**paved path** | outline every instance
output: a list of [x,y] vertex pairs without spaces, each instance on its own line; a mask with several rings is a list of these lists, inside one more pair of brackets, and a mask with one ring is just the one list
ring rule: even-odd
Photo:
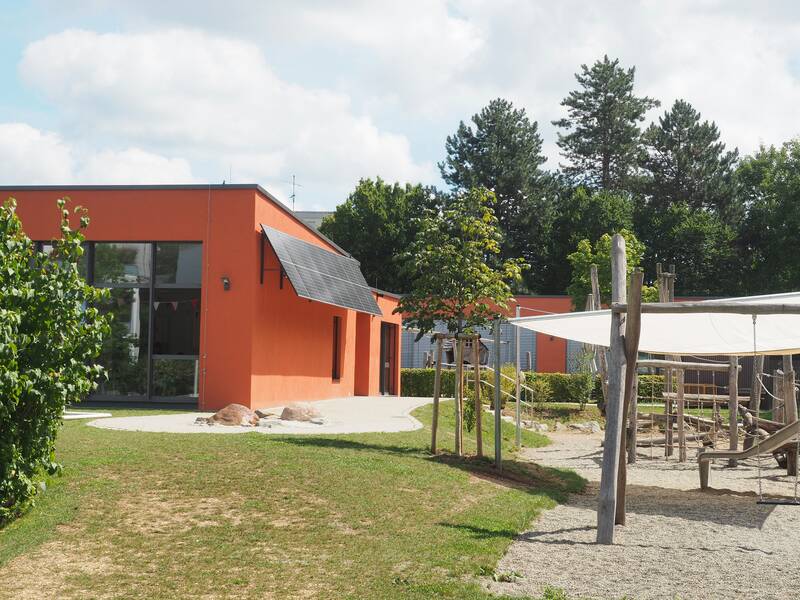
[[[323,425],[288,421],[278,421],[271,427],[208,426],[195,424],[196,417],[207,417],[213,413],[183,413],[179,414],[105,418],[90,422],[90,426],[101,428],[128,431],[179,433],[234,434],[254,431],[267,434],[332,434],[411,431],[422,428],[422,424],[409,414],[416,408],[431,402],[431,398],[382,397],[351,397],[319,401],[312,403],[321,413],[325,421]],[[269,411],[279,415],[282,407],[269,407]]]
[[[573,469],[590,481],[585,493],[573,495],[568,503],[544,512],[531,531],[521,534],[497,567],[498,572],[515,572],[523,576],[513,583],[487,583],[492,592],[539,597],[546,585],[564,589],[570,599],[733,599],[781,600],[800,597],[800,506],[768,506],[756,504],[758,467],[755,459],[743,461],[737,469],[727,468],[722,460],[712,466],[710,483],[716,490],[701,493],[695,451],[690,452],[690,461],[683,464],[641,450],[638,462],[628,470],[627,526],[616,528],[614,546],[595,545],[597,497],[601,457],[600,436],[553,434],[553,445],[526,451],[526,458],[543,465]],[[762,457],[762,485],[765,495],[793,495],[794,478],[788,478],[771,457]]]

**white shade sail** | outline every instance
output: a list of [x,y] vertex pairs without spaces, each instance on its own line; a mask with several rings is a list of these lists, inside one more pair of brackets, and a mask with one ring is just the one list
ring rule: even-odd
[[[746,355],[754,353],[754,332],[755,336],[755,352],[759,354],[800,354],[800,315],[788,314],[757,315],[754,329],[753,317],[747,314],[701,313],[675,314],[644,313],[641,317],[641,334],[639,351],[655,354],[694,355]],[[591,311],[509,319],[514,325],[549,335],[599,346],[610,346],[611,310]],[[800,305],[800,291],[789,293],[724,299],[706,300],[703,304],[725,303],[758,304],[771,304]]]

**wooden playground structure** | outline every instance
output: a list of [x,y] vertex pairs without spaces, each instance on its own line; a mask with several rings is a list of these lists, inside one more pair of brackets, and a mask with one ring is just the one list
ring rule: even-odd
[[[542,333],[577,340],[594,347],[606,405],[606,421],[597,512],[597,543],[613,544],[615,525],[625,525],[627,468],[637,460],[636,447],[650,448],[650,456],[656,458],[655,448],[664,447],[660,459],[688,462],[690,445],[696,449],[701,490],[708,489],[712,462],[721,460],[730,468],[751,457],[758,461],[758,502],[765,504],[799,504],[797,474],[800,436],[792,355],[800,352],[800,293],[692,302],[674,302],[675,268],[657,269],[659,302],[642,303],[643,272],[635,268],[628,277],[624,239],[616,234],[612,239],[610,308],[602,310],[596,268],[591,269],[591,293],[586,312],[517,319],[513,323]],[[794,497],[764,498],[761,492],[761,461],[763,455],[773,456],[794,480]],[[663,372],[665,385],[656,398],[651,384],[651,411],[643,413],[638,405],[639,369]],[[740,356],[753,358],[753,382],[748,396],[739,395]],[[764,355],[782,356],[783,370],[764,374]],[[699,382],[702,372],[727,379],[727,394],[719,394],[720,385]],[[764,392],[772,398],[772,415],[762,415],[761,399]],[[764,384],[764,380],[772,378],[772,392]]]

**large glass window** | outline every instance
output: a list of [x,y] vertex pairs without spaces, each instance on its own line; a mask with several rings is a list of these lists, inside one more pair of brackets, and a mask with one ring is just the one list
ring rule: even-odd
[[152,260],[152,244],[148,243],[96,243],[94,250],[94,282],[96,286],[113,285],[128,285],[135,286],[148,284],[151,278]]
[[156,285],[173,285],[181,287],[199,287],[201,283],[201,266],[202,248],[201,244],[191,243],[160,242],[156,244]]
[[110,291],[110,298],[102,302],[99,308],[101,312],[112,314],[111,333],[104,342],[99,361],[107,370],[108,380],[100,382],[98,392],[104,395],[135,396],[145,396],[147,392],[148,365],[149,309],[150,290],[146,288],[115,288]]
[[153,396],[163,397],[198,396],[198,359],[176,359],[153,357]]
[[157,355],[199,355],[200,311],[200,289],[156,288],[153,306],[155,327],[154,334],[153,353]]
[[[99,310],[113,315],[111,334],[105,342],[99,361],[107,370],[108,380],[99,383],[98,396],[138,399],[196,397],[198,392],[198,359],[200,344],[200,320],[202,245],[198,243],[176,242],[89,242],[80,270],[94,286],[110,288],[110,298],[99,305]],[[48,251],[50,247],[45,243],[41,249]]]

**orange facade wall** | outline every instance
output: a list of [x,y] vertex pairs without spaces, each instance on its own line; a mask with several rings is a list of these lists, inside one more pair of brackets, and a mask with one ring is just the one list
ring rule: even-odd
[[[59,216],[54,201],[63,195],[88,209],[91,222],[85,236],[91,241],[190,241],[203,243],[203,273],[202,277],[199,408],[210,411],[234,402],[255,408],[301,400],[312,400],[356,394],[357,312],[298,298],[286,279],[281,290],[277,260],[267,243],[265,257],[264,283],[260,283],[261,222],[331,251],[336,248],[262,193],[256,186],[198,187],[177,186],[160,188],[92,188],[27,190],[23,188],[3,192],[18,199],[18,213],[30,238],[44,241],[58,235]],[[366,354],[358,359],[370,359],[370,368],[358,372],[364,380],[358,391],[378,389],[380,372],[372,367],[375,325],[370,323]],[[341,316],[340,379],[332,379],[333,316]],[[391,320],[396,299],[380,299],[385,319]],[[230,290],[223,290],[222,277],[230,278]]]

